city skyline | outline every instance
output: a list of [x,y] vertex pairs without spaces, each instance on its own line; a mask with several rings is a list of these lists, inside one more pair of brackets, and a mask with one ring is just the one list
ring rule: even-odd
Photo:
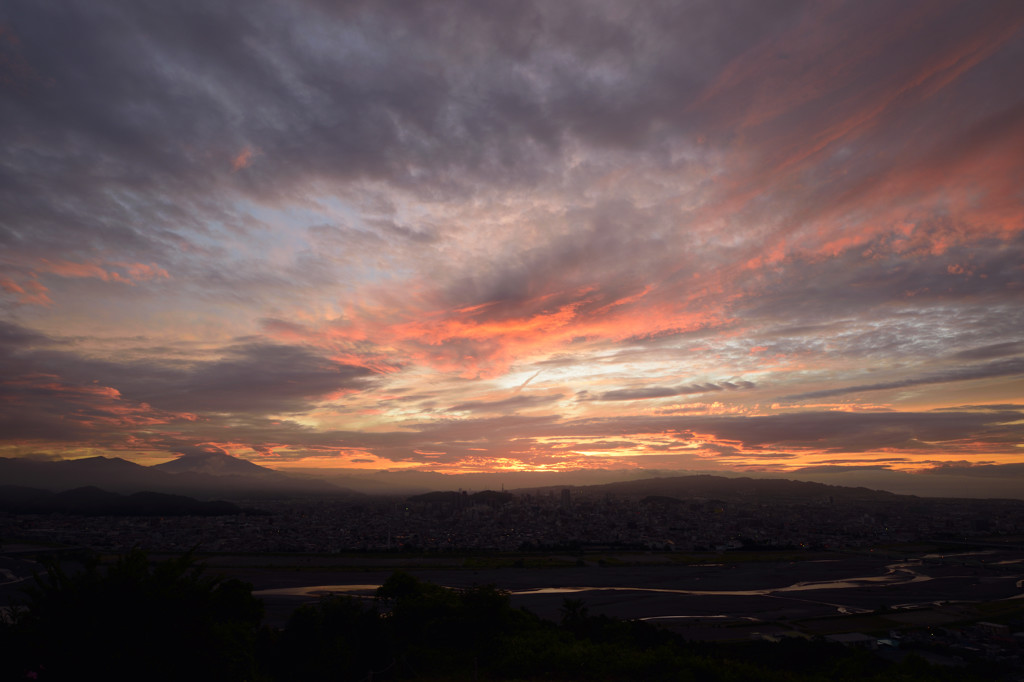
[[108,2],[15,2],[0,11],[0,401],[0,457],[62,458],[107,455],[153,465],[186,453],[223,452],[273,468],[419,469],[446,473],[625,469],[785,473],[958,471],[982,490],[987,475],[1020,476],[1024,455],[1024,95],[1017,83],[1024,58],[1024,6],[1013,2],[565,3],[232,3],[194,8]]

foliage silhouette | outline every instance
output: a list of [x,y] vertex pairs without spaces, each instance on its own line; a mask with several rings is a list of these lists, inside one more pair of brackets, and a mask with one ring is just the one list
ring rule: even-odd
[[320,680],[352,680],[366,678],[371,671],[378,672],[389,669],[395,661],[384,624],[373,604],[352,597],[330,595],[321,598],[317,603],[300,607],[291,615],[277,642],[275,659],[272,663],[275,678],[284,681],[316,682]]
[[12,647],[3,671],[21,679],[60,680],[100,679],[105,680],[244,680],[256,678],[254,643],[262,616],[262,604],[251,595],[251,586],[241,581],[208,576],[190,554],[153,564],[145,553],[135,549],[104,568],[93,556],[80,571],[67,572],[54,562],[25,589],[25,599],[14,610],[4,633]]

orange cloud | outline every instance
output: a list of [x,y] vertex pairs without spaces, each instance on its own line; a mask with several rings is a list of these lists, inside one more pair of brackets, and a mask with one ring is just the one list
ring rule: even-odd
[[[715,115],[718,130],[734,139],[731,156],[725,159],[726,172],[716,176],[712,197],[692,215],[698,225],[738,228],[745,213],[761,224],[765,200],[780,204],[775,227],[769,222],[753,243],[746,267],[753,270],[781,262],[793,250],[827,256],[868,243],[906,223],[909,216],[940,210],[952,212],[956,226],[935,240],[933,225],[927,230],[930,253],[943,252],[954,245],[986,235],[1007,238],[1024,227],[1024,211],[1018,197],[1023,154],[1021,112],[1009,112],[974,131],[928,141],[940,152],[927,157],[901,156],[864,178],[845,177],[849,166],[836,163],[835,178],[819,179],[826,170],[815,165],[842,142],[852,154],[869,152],[899,119],[963,78],[1021,31],[1024,15],[1008,6],[992,7],[974,14],[960,41],[937,41],[929,53],[884,66],[880,60],[884,52],[908,44],[936,19],[948,20],[953,6],[924,3],[907,9],[881,23],[847,25],[838,15],[827,22],[813,13],[805,18],[815,31],[804,25],[751,49],[728,65],[691,108]],[[850,41],[848,35],[865,29],[864,40]],[[842,8],[819,10],[825,13],[842,13]],[[842,34],[827,34],[829,24]]]
[[[719,286],[708,279],[685,298],[664,302],[650,297],[653,286],[608,302],[600,302],[591,287],[567,294],[550,294],[521,302],[511,307],[494,302],[421,313],[416,310],[416,301],[404,301],[398,309],[387,310],[382,303],[375,307],[368,303],[349,310],[345,317],[317,327],[272,320],[264,321],[264,329],[274,337],[291,342],[301,341],[325,349],[335,362],[365,367],[381,373],[390,373],[408,365],[421,365],[469,378],[495,377],[506,371],[511,365],[561,350],[568,343],[602,344],[632,337],[651,338],[661,334],[684,332],[724,324],[721,308],[711,301],[709,294]],[[574,299],[554,304],[555,297]]]
[[146,281],[160,278],[169,280],[170,276],[166,270],[153,263],[146,264],[142,263],[119,262],[114,264],[124,268],[127,272],[129,278],[134,281]]
[[20,284],[12,279],[4,277],[0,277],[0,288],[10,293],[17,295],[20,303],[40,305],[47,306],[52,304],[52,300],[48,295],[48,289],[33,276],[32,278],[27,280]]
[[81,262],[75,262],[59,259],[45,259],[39,259],[35,266],[36,271],[55,275],[66,278],[92,278],[107,282],[116,282],[133,286],[138,282],[161,278],[166,279],[171,278],[167,271],[153,263],[114,262],[110,264],[125,271],[125,275],[113,269],[106,269],[97,263]]
[[[98,384],[85,385],[65,383],[54,375],[37,373],[15,377],[4,382],[5,386],[26,389],[33,398],[39,397],[61,414],[61,419],[94,430],[101,431],[111,428],[130,428],[169,424],[182,421],[197,422],[197,415],[185,412],[174,412],[155,408],[147,403],[127,400],[117,388]],[[25,394],[15,394],[5,398],[22,404],[26,399]]]
[[96,278],[108,282],[111,278],[111,274],[99,266],[91,263],[79,263],[63,260],[40,259],[36,270],[67,278]]
[[[555,352],[574,340],[589,339],[591,343],[611,342],[633,337],[647,337],[667,332],[678,333],[722,324],[723,318],[718,310],[687,310],[686,306],[652,302],[644,306],[631,305],[625,299],[621,305],[609,304],[584,313],[588,300],[584,299],[562,305],[555,309],[497,318],[476,315],[481,309],[475,307],[470,315],[454,310],[430,320],[401,324],[382,331],[390,343],[403,346],[420,362],[445,371],[456,371],[465,377],[493,377],[505,372],[512,363]],[[529,301],[523,308],[531,308]],[[629,297],[638,302],[640,297]]]
[[259,153],[258,151],[249,146],[245,146],[236,157],[232,160],[232,171],[235,172],[248,167],[252,164],[253,157]]

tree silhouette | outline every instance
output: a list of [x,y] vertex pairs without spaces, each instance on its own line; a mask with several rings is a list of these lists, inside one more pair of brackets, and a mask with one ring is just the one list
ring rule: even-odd
[[571,626],[585,620],[589,614],[589,610],[584,600],[576,598],[564,598],[560,610],[562,626]]
[[14,610],[4,636],[13,646],[4,666],[22,679],[55,680],[245,680],[255,678],[254,643],[262,616],[262,604],[251,595],[251,586],[241,581],[208,576],[190,555],[151,564],[145,552],[133,550],[105,569],[92,557],[81,570],[69,573],[54,563],[25,590],[25,599]]
[[394,663],[382,621],[374,605],[349,596],[328,595],[321,598],[317,603],[301,606],[292,614],[280,635],[277,658],[274,664],[276,678],[285,681],[317,682],[321,680],[339,681],[365,679],[371,671],[383,671]]

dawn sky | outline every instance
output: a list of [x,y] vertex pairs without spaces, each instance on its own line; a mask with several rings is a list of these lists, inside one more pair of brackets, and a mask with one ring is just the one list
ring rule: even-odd
[[596,468],[778,471],[840,466],[922,470],[934,467],[1024,462],[1024,2],[990,0],[727,2],[168,2],[7,0],[0,19],[0,457],[117,456],[148,464],[195,452],[222,451],[273,467],[419,468],[445,472]]

